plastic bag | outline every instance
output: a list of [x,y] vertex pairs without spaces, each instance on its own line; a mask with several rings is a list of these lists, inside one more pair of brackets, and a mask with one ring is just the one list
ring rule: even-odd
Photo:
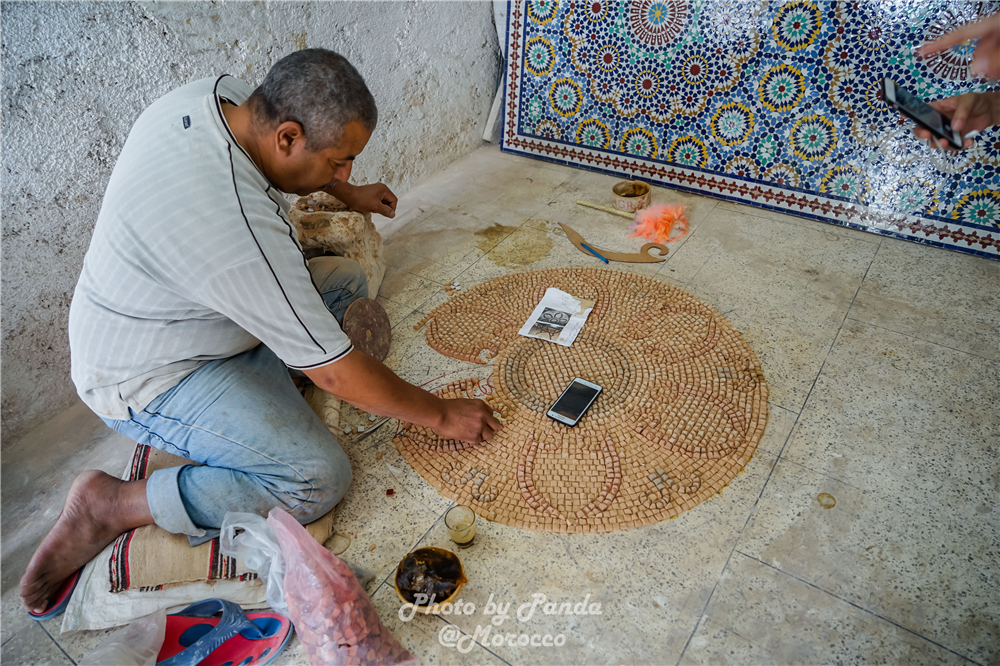
[[289,616],[312,665],[357,664],[419,666],[419,662],[396,640],[382,623],[370,599],[347,564],[317,543],[297,521],[279,507],[269,513],[267,522],[277,536],[286,564],[284,587]]
[[166,613],[163,609],[135,620],[128,625],[112,633],[92,651],[88,653],[78,662],[79,666],[107,666],[111,664],[118,666],[154,666],[164,640],[166,625]]
[[[256,514],[231,512],[226,512],[220,531],[220,549],[224,555],[242,559],[247,568],[256,572],[266,587],[266,599],[269,606],[276,612],[289,617],[284,595],[283,584],[285,573],[285,561],[274,532],[263,517]],[[242,530],[241,534],[236,534],[237,530]]]

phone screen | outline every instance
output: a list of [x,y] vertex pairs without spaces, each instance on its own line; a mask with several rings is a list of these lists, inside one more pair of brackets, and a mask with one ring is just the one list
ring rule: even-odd
[[556,402],[551,409],[551,411],[574,421],[578,419],[594,399],[599,392],[599,390],[574,381],[564,393]]
[[895,94],[898,104],[942,136],[949,136],[951,133],[950,128],[946,129],[941,114],[936,110],[917,97],[913,95],[905,89],[897,86],[895,88]]

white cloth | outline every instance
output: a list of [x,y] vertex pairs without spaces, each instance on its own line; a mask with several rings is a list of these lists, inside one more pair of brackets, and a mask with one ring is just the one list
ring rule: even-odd
[[221,97],[242,104],[253,90],[234,77],[224,76],[188,84],[155,101],[136,121],[112,173],[71,307],[69,323],[72,377],[82,399],[97,415],[110,419],[129,419],[128,407],[140,412],[150,401],[211,360],[234,356],[263,342],[290,367],[307,370],[342,358],[353,348],[314,286],[294,230],[287,218],[288,203],[237,143],[222,114]]

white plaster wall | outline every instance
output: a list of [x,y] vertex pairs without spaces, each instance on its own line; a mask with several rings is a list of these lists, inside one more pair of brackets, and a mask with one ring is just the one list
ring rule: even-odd
[[4,2],[0,7],[2,26],[2,399],[3,438],[16,434],[73,401],[66,327],[70,300],[111,170],[133,121],[146,106],[173,88],[199,78],[230,72],[256,87],[272,63],[292,51],[307,47],[328,47],[345,55],[363,74],[379,105],[379,127],[354,169],[354,182],[382,180],[399,192],[479,146],[497,81],[498,47],[490,2],[154,2]]

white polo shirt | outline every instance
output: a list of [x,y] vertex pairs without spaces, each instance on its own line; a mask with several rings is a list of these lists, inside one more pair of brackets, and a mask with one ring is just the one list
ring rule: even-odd
[[128,407],[140,412],[154,398],[209,361],[234,356],[263,342],[291,368],[311,369],[341,359],[353,348],[314,285],[293,228],[287,217],[288,204],[237,143],[222,114],[220,96],[241,105],[253,91],[246,83],[229,76],[190,83],[162,97],[143,112],[132,129],[112,173],[70,310],[69,327],[72,378],[83,401],[97,414],[108,419],[129,419]]

